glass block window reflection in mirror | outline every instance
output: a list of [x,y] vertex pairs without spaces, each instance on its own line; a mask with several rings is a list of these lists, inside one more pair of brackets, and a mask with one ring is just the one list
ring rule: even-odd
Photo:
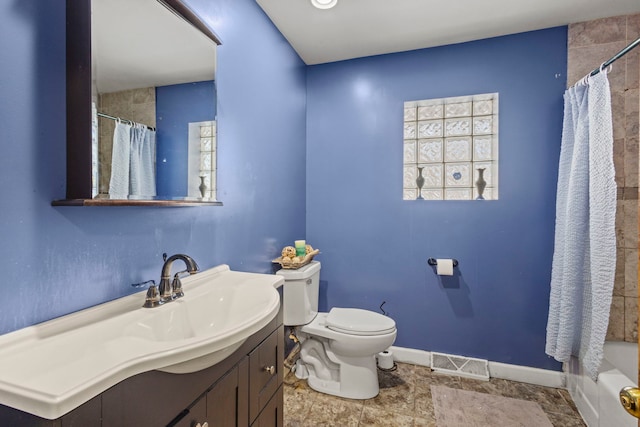
[[190,123],[189,128],[189,196],[199,198],[205,200],[216,200],[216,121],[205,121],[204,122]]
[[403,159],[403,200],[498,200],[498,93],[478,95],[404,102]]

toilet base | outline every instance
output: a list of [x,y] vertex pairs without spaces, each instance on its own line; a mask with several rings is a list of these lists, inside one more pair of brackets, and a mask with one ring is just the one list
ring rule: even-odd
[[319,392],[344,398],[355,399],[368,399],[377,396],[379,392],[379,387],[376,362],[374,356],[369,357],[338,357],[338,368],[330,378],[322,378],[317,375],[312,365],[305,364],[304,357],[297,361],[295,371],[296,377],[302,379],[306,379],[310,388]]
[[375,397],[379,394],[379,388],[378,379],[375,362],[374,358],[371,369],[359,369],[352,370],[353,366],[341,365],[341,381],[323,380],[316,377],[309,376],[307,380],[309,387],[320,392],[340,397],[352,399],[367,399]]

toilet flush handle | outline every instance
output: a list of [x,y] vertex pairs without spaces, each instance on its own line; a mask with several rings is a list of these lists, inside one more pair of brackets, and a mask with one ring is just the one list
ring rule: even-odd
[[312,279],[307,279],[306,282],[307,285],[310,285],[312,283]]

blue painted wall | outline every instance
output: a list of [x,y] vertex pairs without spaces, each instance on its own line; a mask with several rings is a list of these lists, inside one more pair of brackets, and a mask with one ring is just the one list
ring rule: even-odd
[[202,208],[90,208],[50,207],[50,202],[65,196],[65,0],[0,0],[0,142],[3,154],[0,158],[0,195],[3,201],[0,213],[0,290],[0,334],[131,293],[130,283],[159,277],[163,252],[191,254],[204,269],[225,262],[240,271],[271,272],[271,260],[280,247],[305,233],[305,66],[253,0],[189,0],[189,4],[214,28],[224,43],[218,50],[219,195],[225,206]]
[[157,165],[156,169],[157,177],[157,195],[164,197],[183,197],[187,195],[188,173],[188,139],[189,123],[196,122],[215,120],[216,110],[215,81],[198,82],[156,87],[156,115]]
[[[309,67],[305,66],[253,0],[188,0],[193,9],[208,21],[222,39],[217,76],[219,151],[219,195],[225,206],[208,208],[52,208],[51,200],[65,197],[64,0],[0,0],[0,141],[5,155],[0,156],[0,194],[4,200],[0,217],[0,262],[3,296],[0,302],[0,334],[131,293],[130,283],[159,277],[162,253],[186,252],[206,268],[224,262],[239,270],[270,272],[272,259],[283,245],[303,236],[322,251],[322,307],[353,306],[377,310],[381,302],[400,328],[396,345],[486,358],[496,361],[556,369],[560,366],[543,354],[553,238],[555,189],[566,69],[566,28],[559,28],[475,42]],[[500,92],[500,201],[491,202],[402,202],[402,107],[405,100],[456,96],[489,92]],[[427,257],[456,257],[461,263],[456,277],[441,281],[426,264]]]
[[[448,46],[308,67],[307,80],[307,241],[321,249],[321,311],[334,306],[352,306],[375,310],[386,300],[384,308],[398,323],[397,346],[478,357],[501,362],[559,370],[559,364],[543,354],[553,245],[556,182],[561,132],[562,97],[566,82],[567,33],[564,27]],[[403,101],[477,94],[499,91],[500,200],[490,202],[426,201],[402,201]],[[458,259],[460,263],[455,276],[441,280],[426,262],[429,257]]]

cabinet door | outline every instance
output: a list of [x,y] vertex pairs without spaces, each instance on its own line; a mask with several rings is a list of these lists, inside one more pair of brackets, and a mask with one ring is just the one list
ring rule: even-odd
[[283,427],[283,388],[281,384],[276,393],[264,408],[254,423],[252,427]]
[[203,397],[197,401],[189,410],[185,411],[185,414],[176,421],[168,425],[174,427],[195,427],[199,424],[201,425],[207,420],[206,413],[206,399],[207,398]]
[[282,326],[281,326],[262,342],[249,356],[249,412],[251,424],[256,419],[264,407],[274,394],[282,382],[284,331]]
[[242,362],[231,370],[228,374],[218,381],[206,395],[207,409],[207,420],[210,427],[244,427],[248,425],[248,413],[246,404],[248,397],[248,386],[247,363],[245,358]]

